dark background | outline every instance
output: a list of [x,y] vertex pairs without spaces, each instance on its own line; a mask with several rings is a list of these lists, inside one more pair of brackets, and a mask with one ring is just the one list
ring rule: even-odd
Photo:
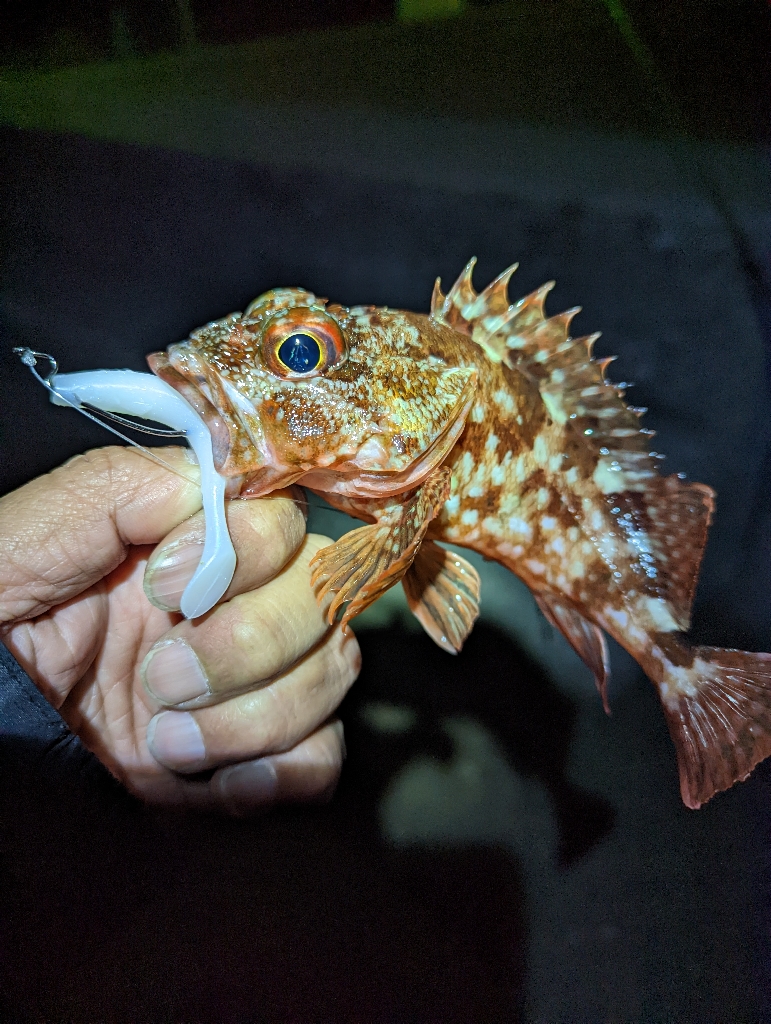
[[[479,287],[517,258],[516,296],[556,276],[551,311],[582,303],[581,332],[604,329],[598,354],[619,353],[615,379],[632,380],[667,467],[716,486],[720,501],[697,598],[693,635],[702,642],[770,650],[771,432],[769,377],[768,25],[764,3],[517,4],[473,6],[455,20],[404,22],[386,5],[202,5],[167,5],[5,5],[0,79],[2,222],[0,490],[9,489],[108,437],[67,410],[55,409],[9,349],[23,344],[54,353],[64,370],[144,365],[144,356],[275,285],[301,285],[336,300],[425,310],[436,274],[448,284],[474,253]],[[694,814],[679,804],[675,759],[653,689],[628,660],[614,650],[613,718],[604,717],[589,679],[506,574],[485,568],[482,620],[459,658],[451,659],[395,617],[360,628],[365,670],[343,707],[349,755],[339,793],[327,809],[279,811],[250,823],[147,810],[123,794],[19,673],[2,692],[2,1015],[19,1021],[755,1021],[768,1019],[769,767]]]

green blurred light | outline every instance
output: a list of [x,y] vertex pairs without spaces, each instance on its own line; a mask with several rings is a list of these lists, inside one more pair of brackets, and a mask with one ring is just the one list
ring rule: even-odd
[[646,76],[658,97],[670,129],[682,133],[685,128],[682,115],[657,64],[652,52],[636,30],[630,16],[620,0],[602,0],[611,18],[640,68]]
[[398,20],[409,21],[416,21],[429,20],[459,16],[465,8],[465,0],[398,0],[397,11]]

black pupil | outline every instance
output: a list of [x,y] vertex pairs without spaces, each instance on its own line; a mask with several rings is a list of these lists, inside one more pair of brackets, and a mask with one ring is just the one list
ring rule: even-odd
[[291,370],[297,373],[305,373],[317,368],[321,360],[321,349],[317,340],[312,336],[301,333],[297,333],[290,336],[284,340],[278,349],[277,354],[280,360]]

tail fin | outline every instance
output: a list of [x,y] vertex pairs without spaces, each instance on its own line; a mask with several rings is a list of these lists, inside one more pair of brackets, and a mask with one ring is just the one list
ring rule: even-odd
[[663,674],[660,667],[656,679],[669,729],[677,751],[682,800],[689,808],[696,809],[718,792],[729,788],[736,782],[746,779],[756,765],[771,754],[771,654],[706,647],[687,647],[679,638],[659,636],[659,649],[664,652]]

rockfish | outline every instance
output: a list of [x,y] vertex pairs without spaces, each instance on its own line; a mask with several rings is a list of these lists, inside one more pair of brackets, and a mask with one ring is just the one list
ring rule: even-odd
[[552,282],[511,305],[506,290],[513,266],[477,295],[471,282],[473,259],[445,297],[437,280],[428,315],[367,306],[342,307],[298,288],[278,288],[261,295],[246,309],[197,330],[186,340],[148,358],[151,368],[195,408],[211,431],[215,468],[228,479],[229,495],[259,496],[296,482],[365,523],[316,555],[313,580],[319,599],[331,593],[330,622],[341,609],[344,624],[400,580],[411,609],[432,638],[450,653],[459,650],[478,613],[479,579],[470,563],[438,542],[469,548],[505,565],[528,585],[548,621],[560,630],[589,667],[607,709],[608,658],[604,634],[609,634],[635,658],[658,690],[678,759],[682,799],[692,809],[748,774],[771,750],[771,655],[691,645],[684,638],[714,502],[713,490],[677,475],[661,476],[638,410],[625,404],[623,388],[604,379],[608,362],[591,357],[597,335],[573,339],[568,331],[577,309],[546,318],[543,305]]

